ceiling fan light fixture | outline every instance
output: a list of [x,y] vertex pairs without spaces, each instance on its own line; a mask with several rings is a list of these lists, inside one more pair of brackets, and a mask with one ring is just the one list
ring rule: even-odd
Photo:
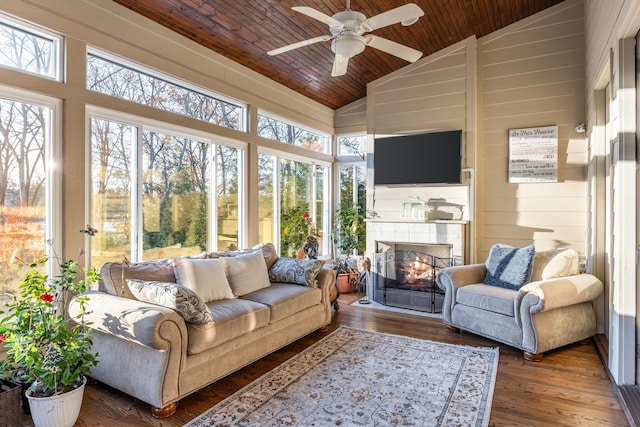
[[346,58],[350,58],[360,53],[364,50],[366,45],[362,36],[354,35],[350,35],[342,35],[332,41],[332,49],[334,53],[341,56]]

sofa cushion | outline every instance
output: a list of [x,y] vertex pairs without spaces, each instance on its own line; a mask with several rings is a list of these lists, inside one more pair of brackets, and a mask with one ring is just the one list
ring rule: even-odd
[[321,290],[317,288],[295,285],[297,284],[279,283],[273,283],[269,288],[256,291],[241,298],[261,303],[269,307],[271,311],[270,324],[291,315],[313,305],[321,304],[322,294]]
[[316,278],[324,263],[320,260],[308,259],[279,258],[272,267],[269,273],[269,278],[271,282],[290,283],[308,286],[312,286],[317,287],[317,283]]
[[271,285],[263,255],[259,252],[255,252],[233,257],[226,257],[220,259],[224,266],[229,283],[235,296],[242,296],[260,289],[266,288]]
[[151,281],[147,281],[136,279],[127,279],[127,284],[131,292],[138,300],[167,307],[174,310],[183,317],[185,321],[189,323],[200,324],[208,323],[213,321],[210,311],[203,300],[193,291],[175,283]]
[[223,299],[230,299],[234,298],[232,291],[226,276],[224,266],[220,260],[212,259],[176,259],[174,262],[175,274],[177,283],[193,291],[206,302],[217,301]]
[[569,248],[557,248],[551,250],[536,252],[530,281],[536,281],[545,280],[577,274],[579,273],[579,256],[576,250]]
[[456,293],[456,303],[509,316],[514,318],[514,301],[517,291],[500,287],[481,284],[473,284],[460,287]]
[[234,251],[219,251],[209,252],[205,255],[209,258],[223,258],[234,257],[240,255],[257,252],[261,252],[268,270],[271,268],[278,258],[278,255],[275,246],[271,243],[262,243],[248,249],[242,249]]
[[131,299],[136,299],[129,289],[126,283],[126,279],[136,279],[148,281],[169,282],[175,283],[176,281],[172,265],[168,262],[164,261],[146,261],[139,263],[120,263],[110,262],[106,263],[102,266],[100,271],[102,279],[99,283],[99,290],[106,292],[110,294],[125,297]]
[[483,282],[488,285],[496,286],[513,290],[517,290],[522,286],[529,282],[532,270],[535,251],[534,244],[523,248],[517,248],[496,244],[492,246],[487,262],[486,260],[487,273]]
[[189,354],[196,354],[219,345],[232,339],[268,325],[270,316],[270,309],[265,305],[245,299],[233,299],[217,301],[207,304],[214,322],[204,324],[187,324],[188,336],[188,343],[187,350]]

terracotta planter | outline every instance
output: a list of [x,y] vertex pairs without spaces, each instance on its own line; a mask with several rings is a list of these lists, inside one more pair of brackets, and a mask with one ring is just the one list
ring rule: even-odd
[[355,286],[357,281],[358,275],[357,273],[342,273],[337,275],[337,285],[341,293],[350,293],[354,292]]

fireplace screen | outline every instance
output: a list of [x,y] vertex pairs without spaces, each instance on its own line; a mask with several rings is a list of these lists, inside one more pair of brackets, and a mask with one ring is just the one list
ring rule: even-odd
[[376,262],[373,298],[377,302],[385,305],[435,313],[441,311],[444,297],[444,291],[440,290],[435,281],[435,277],[441,268],[462,264],[460,257],[442,258],[418,251],[408,250],[389,250],[376,255]]

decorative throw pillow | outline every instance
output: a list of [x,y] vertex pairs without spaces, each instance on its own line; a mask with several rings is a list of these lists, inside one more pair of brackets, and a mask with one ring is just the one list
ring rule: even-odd
[[558,248],[545,251],[536,252],[534,262],[531,278],[531,281],[547,280],[550,279],[578,274],[579,272],[579,256],[577,250],[570,248]]
[[269,277],[272,282],[297,284],[301,285],[317,287],[316,277],[323,265],[323,261],[319,260],[307,259],[279,258],[272,267],[269,273]]
[[242,296],[250,293],[270,286],[269,278],[266,264],[261,250],[256,252],[230,257],[224,257],[219,260],[224,264],[227,277],[234,295],[237,296]]
[[173,267],[168,263],[161,261],[143,261],[145,262],[125,264],[118,262],[109,262],[104,264],[100,271],[102,279],[99,284],[99,289],[106,292],[131,299],[135,298],[127,286],[126,279],[135,279],[151,281],[167,282],[171,282],[175,283],[176,280]]
[[530,281],[535,251],[534,244],[523,248],[516,248],[497,244],[492,246],[489,256],[486,262],[487,273],[483,283],[509,289],[517,290]]
[[210,302],[225,299],[233,299],[234,297],[229,283],[225,274],[225,267],[219,259],[175,259],[174,264],[175,274],[177,283],[193,291],[206,302]]
[[181,315],[187,323],[204,324],[213,321],[210,311],[202,299],[194,292],[175,283],[152,281],[147,281],[136,279],[127,279],[127,285],[134,296],[141,301],[159,305],[173,309]]

